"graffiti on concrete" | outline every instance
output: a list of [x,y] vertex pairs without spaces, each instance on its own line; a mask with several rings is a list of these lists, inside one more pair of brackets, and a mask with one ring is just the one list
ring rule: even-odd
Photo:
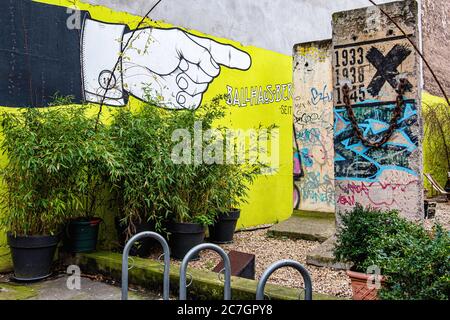
[[[345,109],[335,109],[335,154],[336,180],[344,180],[350,178],[354,180],[370,182],[376,182],[384,170],[396,170],[403,171],[415,176],[418,175],[410,162],[409,157],[418,147],[418,137],[412,128],[417,121],[417,113],[415,103],[407,103],[404,110],[402,118],[398,122],[398,128],[394,133],[392,138],[382,148],[372,148],[364,146],[362,143],[355,135],[347,117]],[[389,128],[389,120],[395,105],[368,107],[358,107],[355,105],[354,110],[356,117],[360,119],[358,124],[365,137],[373,137],[383,133]]]
[[335,205],[334,167],[333,160],[334,156],[333,143],[333,100],[331,66],[331,41],[297,44],[294,50],[294,120],[295,136],[299,149],[304,175],[296,184],[301,196],[299,209],[324,212],[333,212]]
[[[417,55],[405,36],[399,33],[390,20],[382,18],[371,7],[333,14],[333,56],[334,116],[334,132],[336,203],[337,211],[343,212],[354,207],[357,203],[383,209],[397,209],[404,216],[414,220],[423,218],[422,167],[422,156],[419,100],[420,88]],[[379,140],[390,127],[395,107],[397,95],[396,89],[400,79],[405,79],[407,84],[401,116],[397,123],[397,127],[387,143],[378,148],[366,146],[356,135],[348,116],[343,100],[342,89],[346,83],[351,89],[350,99],[357,124],[364,137],[371,141]],[[412,40],[416,40],[417,24],[417,8],[410,2],[404,5],[397,2],[384,5],[384,10],[397,17],[397,21]],[[368,25],[355,23],[355,21],[366,21]]]

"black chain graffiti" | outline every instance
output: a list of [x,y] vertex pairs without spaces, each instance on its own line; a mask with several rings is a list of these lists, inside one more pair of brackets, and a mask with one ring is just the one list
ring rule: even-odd
[[389,141],[397,127],[398,120],[399,120],[402,114],[404,104],[404,100],[403,96],[408,83],[406,79],[401,79],[396,90],[397,94],[396,102],[396,106],[393,113],[388,130],[384,133],[382,137],[376,141],[373,141],[366,138],[360,129],[350,101],[350,88],[346,83],[343,88],[343,100],[347,111],[348,117],[351,123],[353,129],[356,135],[361,142],[365,145],[369,147],[379,148]]

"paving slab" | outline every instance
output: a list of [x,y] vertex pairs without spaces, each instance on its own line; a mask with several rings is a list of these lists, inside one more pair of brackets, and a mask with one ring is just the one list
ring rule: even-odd
[[345,263],[337,261],[334,256],[334,251],[336,238],[334,235],[318,246],[308,254],[306,260],[307,264],[322,267],[327,267],[340,270],[346,270],[351,267],[351,263]]
[[333,213],[326,213],[302,211],[297,211],[292,217],[287,220],[275,225],[268,230],[268,235],[274,237],[294,239],[299,239],[323,242],[335,234],[335,219]]
[[[62,275],[38,282],[28,283],[0,282],[0,300],[121,300],[121,292],[120,287],[99,281],[92,280],[81,276],[80,280],[79,287],[74,287],[72,278],[69,278],[69,275],[62,274]],[[129,291],[129,300],[160,300],[160,295],[149,292],[137,292]],[[2,281],[6,280],[6,276],[2,276]]]

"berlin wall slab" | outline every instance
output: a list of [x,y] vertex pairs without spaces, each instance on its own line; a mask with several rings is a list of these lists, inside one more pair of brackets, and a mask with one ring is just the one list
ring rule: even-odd
[[[423,216],[422,143],[420,85],[421,72],[418,55],[406,38],[394,24],[375,6],[361,9],[336,13],[333,16],[333,62],[334,110],[334,129],[336,194],[337,212],[344,212],[354,207],[357,203],[383,209],[397,209],[405,217],[412,220],[421,220]],[[377,140],[388,130],[395,106],[396,96],[396,89],[401,78],[406,79],[408,89],[404,96],[405,101],[397,128],[387,143],[380,147],[371,147],[363,143],[356,135],[351,125],[343,100],[343,85],[348,82],[352,91],[350,98],[359,128],[367,139]],[[408,0],[386,4],[381,6],[405,31],[412,41],[417,43],[419,38],[418,21],[418,7],[416,2]]]
[[297,157],[300,157],[304,175],[300,180],[295,182],[300,194],[300,201],[297,209],[308,211],[329,212],[335,212],[334,160],[333,133],[333,81],[331,65],[332,57],[331,40],[297,44],[294,48],[294,71],[293,75],[294,91],[294,134],[298,151]]

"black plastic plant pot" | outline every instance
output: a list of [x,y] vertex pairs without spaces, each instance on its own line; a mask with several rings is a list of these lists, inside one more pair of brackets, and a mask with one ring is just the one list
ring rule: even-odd
[[99,226],[102,221],[102,218],[93,218],[89,219],[81,218],[80,219],[69,221],[66,231],[65,244],[66,250],[73,253],[79,253],[92,252],[96,250],[97,242],[98,240]]
[[[205,230],[204,226],[200,224],[186,223],[182,223],[170,222],[167,227],[168,232],[170,233],[168,241],[170,248],[171,252],[171,256],[175,259],[182,260],[189,251],[194,247],[204,242],[205,234]],[[198,254],[193,257],[192,261],[200,258]]]
[[[158,241],[154,239],[150,238],[145,238],[135,243],[130,250],[130,256],[137,256],[143,258],[149,257],[153,251],[161,247]],[[126,244],[127,234],[126,234],[128,226],[121,223],[120,219],[116,217],[115,220],[115,224],[118,235],[119,244],[123,249]],[[140,223],[134,223],[136,230],[136,234],[147,231],[155,232],[155,222],[150,222],[143,221]]]
[[46,278],[51,275],[51,269],[56,249],[59,242],[59,236],[14,236],[8,232],[7,237],[11,252],[14,270],[14,279],[21,281],[36,281]]
[[218,218],[214,225],[209,226],[209,241],[215,243],[219,244],[223,244],[232,243],[236,227],[237,222],[240,216],[240,209],[233,209],[228,212],[219,214]]

